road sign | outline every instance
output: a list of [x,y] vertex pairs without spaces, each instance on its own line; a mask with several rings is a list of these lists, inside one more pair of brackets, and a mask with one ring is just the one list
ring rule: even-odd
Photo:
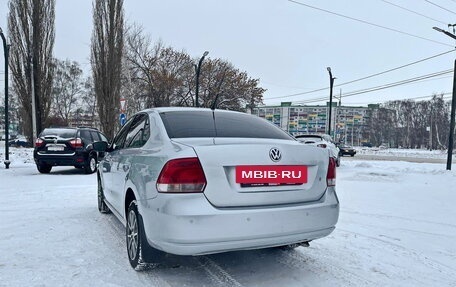
[[120,125],[123,126],[126,122],[126,114],[122,113],[122,115],[121,113],[119,117],[120,123]]
[[124,112],[125,114],[126,103],[126,99],[122,98],[120,100],[120,105],[122,115]]

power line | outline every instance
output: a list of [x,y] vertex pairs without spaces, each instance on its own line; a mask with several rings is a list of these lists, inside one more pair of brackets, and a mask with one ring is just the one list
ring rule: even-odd
[[450,10],[437,4],[427,0],[424,0],[430,4],[440,8],[446,11],[456,15],[456,12]]
[[398,5],[385,0],[381,0],[381,1],[396,7],[407,11],[412,13],[423,17],[440,23],[446,25],[449,23],[446,23],[437,19],[430,17],[415,11],[409,9]]
[[417,38],[431,42],[443,45],[452,47],[452,45],[437,41],[427,38],[416,35],[406,32],[397,29],[391,28],[377,24],[349,16],[327,10],[313,6],[296,1],[292,0],[287,0],[290,2],[310,8],[317,10],[334,15],[355,21],[380,28],[398,33],[406,35],[412,37]]
[[[435,58],[455,51],[456,50],[451,50],[419,60],[410,63],[394,68],[373,74],[360,78],[346,82],[336,85],[333,87],[338,87],[349,84],[367,79],[400,69],[416,64]],[[305,92],[288,95],[269,98],[270,99],[275,99],[291,97],[301,95],[309,94],[329,89],[329,87],[324,87],[326,88],[321,88]]]
[[345,97],[357,95],[371,92],[385,89],[398,86],[423,80],[451,73],[454,71],[451,69],[448,70],[439,72],[422,76],[409,79],[393,83],[383,85],[369,88],[350,92],[343,94],[342,97]]
[[[453,72],[453,69],[446,70],[437,72],[416,77],[403,80],[400,81],[372,87],[359,90],[352,91],[344,93],[340,96],[343,98],[372,92],[389,88],[421,81],[431,78],[441,76]],[[296,103],[309,103],[327,100],[327,96],[323,96],[325,97],[321,97],[300,101],[296,101]]]
[[[434,93],[430,95],[415,97],[410,98],[394,99],[386,99],[378,101],[375,101],[375,103],[383,103],[391,101],[402,100],[417,100],[422,99],[431,98],[436,95],[438,96],[442,96],[442,99],[450,99],[452,94],[452,92],[444,92],[442,93]],[[347,105],[363,105],[372,104],[372,102],[370,100],[369,102],[365,102],[359,103],[361,102],[355,103],[350,103]]]

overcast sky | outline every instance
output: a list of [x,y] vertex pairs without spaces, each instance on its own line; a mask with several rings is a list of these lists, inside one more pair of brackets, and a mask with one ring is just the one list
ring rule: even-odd
[[[154,41],[162,40],[165,44],[186,52],[196,58],[209,50],[209,57],[225,59],[254,78],[260,78],[260,86],[267,89],[264,98],[265,104],[278,104],[282,101],[310,102],[323,97],[329,97],[329,89],[317,92],[289,97],[287,96],[330,86],[327,67],[331,67],[336,85],[354,80],[449,51],[454,49],[455,41],[449,37],[432,29],[433,25],[448,30],[448,23],[456,24],[456,0],[337,0],[296,0],[301,3],[364,21],[363,23],[285,0],[124,0],[126,21],[141,24]],[[92,29],[92,0],[56,0],[56,38],[54,56],[61,59],[68,59],[80,62],[86,72],[90,72],[89,58],[90,40]],[[450,93],[452,89],[452,73],[392,88],[342,98],[342,104],[363,105],[391,100],[429,96],[435,93]],[[453,68],[456,52],[450,53],[379,76],[334,88],[334,94],[345,93],[401,81]],[[0,0],[0,26],[6,31],[7,0]],[[3,92],[4,62],[3,55],[0,59],[0,86]],[[392,5],[387,2],[403,7],[413,12]],[[365,22],[385,27],[371,26]]]

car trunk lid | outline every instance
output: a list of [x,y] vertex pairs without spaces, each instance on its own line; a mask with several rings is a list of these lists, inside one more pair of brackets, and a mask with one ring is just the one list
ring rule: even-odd
[[[296,141],[290,140],[235,138],[213,138],[204,140],[186,139],[173,139],[177,142],[191,146],[195,151],[201,163],[207,180],[207,184],[204,193],[212,205],[219,207],[236,207],[270,205],[301,203],[315,201],[321,198],[326,189],[326,176],[329,155],[327,150],[312,146],[304,145]],[[301,173],[305,172],[306,180],[297,179],[293,183],[290,176],[276,182],[271,183],[271,178],[267,176],[267,171],[278,172],[284,170],[289,172],[296,167]],[[245,168],[248,170],[244,174],[250,181],[255,174],[247,172],[250,170],[264,173],[255,179],[256,183],[245,183],[239,182],[240,175]],[[273,149],[279,152],[280,158],[271,159],[271,153]],[[288,175],[298,175],[298,170],[297,173]]]

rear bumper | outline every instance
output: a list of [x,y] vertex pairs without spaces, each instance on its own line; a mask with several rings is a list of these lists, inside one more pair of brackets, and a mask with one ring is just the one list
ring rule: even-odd
[[78,165],[83,166],[85,163],[87,159],[87,155],[83,153],[79,152],[74,152],[73,154],[63,155],[40,154],[35,151],[34,154],[34,159],[36,164],[45,164],[53,166],[73,166]]
[[203,194],[190,194],[186,195],[168,194],[161,194],[156,198],[139,202],[139,211],[143,217],[146,236],[150,245],[158,249],[169,253],[181,255],[198,255],[237,250],[256,249],[284,245],[312,240],[326,236],[333,231],[338,220],[339,210],[339,203],[334,189],[329,188],[321,200],[313,203],[275,207],[267,207],[218,209],[209,204]]

